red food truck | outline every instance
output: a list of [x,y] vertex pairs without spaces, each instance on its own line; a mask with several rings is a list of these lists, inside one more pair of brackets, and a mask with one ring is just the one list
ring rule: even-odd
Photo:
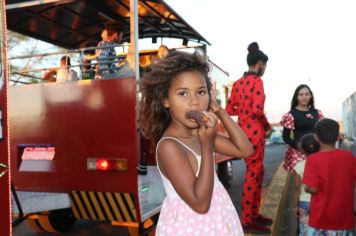
[[9,150],[8,121],[8,117],[7,94],[8,90],[7,85],[8,75],[6,59],[7,58],[6,51],[6,23],[4,15],[5,13],[5,1],[1,0],[0,3],[0,47],[0,200],[0,207],[2,211],[0,215],[0,235],[11,235],[11,215],[10,202],[11,198],[10,191],[10,171],[9,173],[8,168],[10,161]]
[[[31,1],[7,0],[6,5],[7,28],[2,16],[2,43],[7,29],[62,47],[65,51],[55,52],[43,52],[39,57],[56,54],[73,53],[83,54],[86,50],[95,48],[100,39],[100,35],[105,23],[114,21],[123,26],[123,42],[134,48],[133,74],[129,77],[103,80],[81,80],[62,83],[48,83],[37,76],[40,69],[12,72],[18,74],[31,76],[38,83],[19,85],[20,80],[15,81],[15,86],[8,87],[11,76],[7,78],[6,51],[2,45],[2,69],[0,89],[0,118],[2,118],[0,140],[0,161],[5,167],[10,166],[10,171],[0,179],[1,206],[3,210],[0,220],[10,226],[10,182],[13,196],[12,207],[13,226],[24,220],[34,229],[49,232],[59,232],[69,230],[78,219],[110,221],[114,225],[128,226],[133,234],[147,235],[153,230],[159,214],[164,193],[159,174],[155,165],[154,154],[147,148],[149,141],[143,138],[140,131],[139,116],[139,70],[142,59],[152,56],[157,50],[138,50],[138,40],[150,38],[154,42],[161,38],[170,38],[181,39],[182,45],[177,50],[189,50],[193,52],[205,54],[208,41],[189,25],[169,6],[163,0],[112,0],[92,1],[55,0]],[[8,235],[11,229],[0,229],[0,235]],[[224,91],[224,84],[220,81],[215,84]],[[27,56],[12,57],[13,60],[23,59]],[[78,67],[80,75],[83,65],[79,61]],[[124,57],[128,51],[123,50],[119,57]],[[219,157],[220,162],[224,162],[227,158]],[[187,46],[188,42],[193,42],[193,47]],[[4,12],[4,1],[1,5]],[[226,97],[222,92],[222,100]]]

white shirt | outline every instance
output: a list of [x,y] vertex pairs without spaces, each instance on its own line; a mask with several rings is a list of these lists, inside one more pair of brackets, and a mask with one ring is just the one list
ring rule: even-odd
[[[301,201],[310,202],[311,196],[311,194],[307,193],[305,190],[305,186],[306,185],[302,184],[299,197],[299,201]],[[296,173],[300,176],[301,179],[303,179],[304,169],[305,168],[306,160],[304,160],[296,164],[294,168]]]
[[61,82],[72,81],[79,80],[77,73],[77,72],[71,69],[69,70],[66,68],[62,68],[57,70],[56,78],[56,82]]

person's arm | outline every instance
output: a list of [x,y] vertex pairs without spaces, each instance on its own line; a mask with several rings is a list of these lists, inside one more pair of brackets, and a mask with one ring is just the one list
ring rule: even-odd
[[96,49],[95,54],[86,54],[84,55],[84,59],[89,61],[97,59],[98,55],[98,49]]
[[324,119],[324,117],[323,113],[319,110],[317,110],[318,114],[318,120]]
[[302,184],[300,175],[298,173],[294,172],[294,182],[295,186],[294,199],[294,210],[296,214],[298,210],[299,197],[301,190],[301,188]]
[[167,139],[162,141],[159,146],[157,156],[158,162],[161,169],[165,176],[169,179],[178,195],[180,196],[185,203],[198,213],[203,214],[209,211],[212,197],[214,178],[214,169],[213,144],[217,130],[217,117],[213,114],[209,114],[209,126],[201,125],[198,131],[198,138],[200,143],[201,153],[201,162],[198,176],[196,176],[189,162],[187,154],[188,150],[176,141],[172,139]]
[[269,130],[271,127],[264,113],[265,94],[264,91],[263,83],[261,78],[256,78],[256,81],[255,86],[253,92],[253,96],[252,113],[259,119],[262,124],[264,128],[264,130]]
[[305,191],[311,194],[316,194],[318,192],[318,188],[317,187],[313,187],[309,186],[306,185],[305,187]]
[[43,75],[43,79],[46,80],[50,81],[51,82],[56,82],[56,78],[57,70],[55,69],[50,69],[46,71],[45,71]]
[[232,90],[229,98],[225,109],[228,114],[232,116],[238,116],[239,114],[239,110],[237,94],[238,96],[238,84],[235,82],[232,88]]
[[212,101],[211,109],[218,117],[228,133],[229,137],[222,136],[217,134],[214,144],[214,150],[222,155],[234,157],[244,158],[248,157],[252,155],[254,151],[253,147],[243,131],[236,122],[232,120],[229,114],[223,109],[214,101]]
[[304,173],[303,177],[302,182],[305,186],[305,191],[311,194],[315,194],[318,192],[319,186],[318,169],[318,165],[316,161],[310,156],[309,156],[306,161]]
[[295,139],[291,139],[291,137],[292,129],[284,128],[283,129],[283,135],[282,137],[284,142],[290,146],[295,149],[298,149],[297,145],[294,140]]

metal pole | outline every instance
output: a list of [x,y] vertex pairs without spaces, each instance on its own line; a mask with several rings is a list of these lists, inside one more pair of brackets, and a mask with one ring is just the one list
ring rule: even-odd
[[8,93],[8,68],[6,50],[6,25],[5,4],[5,0],[0,0],[0,128],[1,126],[0,133],[0,210],[1,208],[0,219],[1,225],[0,230],[0,234],[5,236],[12,235],[11,218],[11,206],[10,202],[11,198],[10,191],[10,165],[9,142],[8,117],[8,105],[7,101]]
[[35,5],[47,4],[52,3],[63,4],[74,1],[76,0],[64,0],[66,1],[60,0],[33,0],[31,1],[23,1],[19,3],[7,4],[6,9],[8,10],[21,8],[34,6]]
[[133,67],[135,74],[135,78],[138,84],[139,80],[139,61],[138,42],[138,4],[137,0],[130,0],[130,42],[131,44],[129,53],[133,53],[134,59],[132,67]]
[[[138,166],[140,166],[142,154],[141,151],[141,144],[140,115],[140,98],[139,93],[140,89],[139,66],[139,60],[138,37],[138,0],[130,0],[130,42],[131,44],[129,48],[128,53],[132,53],[131,55],[127,55],[134,58],[132,62],[131,68],[134,70],[134,74],[136,83],[136,110],[135,108],[136,114],[136,137],[137,141],[136,152],[139,155],[136,155],[136,162]],[[136,212],[141,220],[141,213],[139,209],[137,209]],[[135,199],[136,202],[139,206],[139,199]],[[140,231],[141,227],[138,227],[138,231]]]

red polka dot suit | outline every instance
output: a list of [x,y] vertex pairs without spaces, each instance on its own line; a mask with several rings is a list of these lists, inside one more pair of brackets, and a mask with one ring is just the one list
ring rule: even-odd
[[246,172],[242,198],[242,222],[244,225],[251,224],[253,219],[257,217],[260,205],[261,197],[261,190],[264,173],[264,168],[263,164],[265,143],[264,139],[265,131],[271,128],[264,114],[264,107],[265,97],[262,80],[258,74],[254,72],[246,72],[240,79],[235,82],[227,105],[226,110],[230,115],[238,115],[238,124],[244,131],[254,148],[254,153],[249,157],[244,159],[246,166]]

